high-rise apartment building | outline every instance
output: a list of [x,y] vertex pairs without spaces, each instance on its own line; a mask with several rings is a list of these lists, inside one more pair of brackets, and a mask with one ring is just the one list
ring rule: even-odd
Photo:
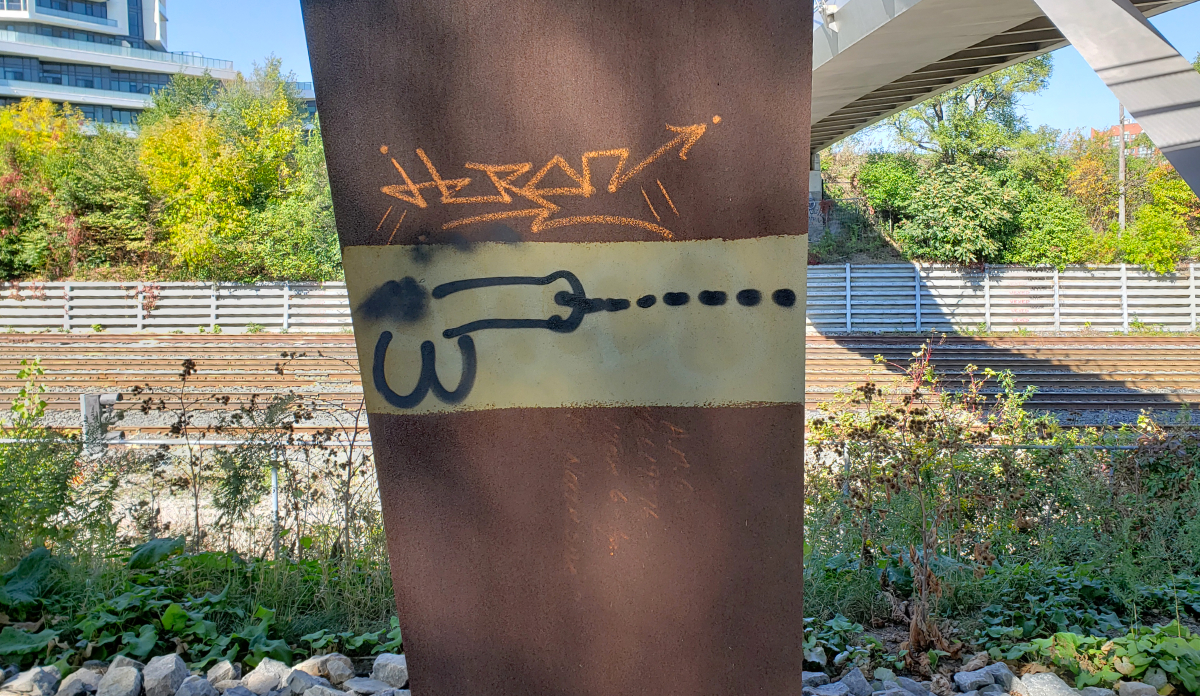
[[167,50],[167,13],[165,0],[0,0],[0,107],[30,97],[72,103],[90,120],[106,123],[135,124],[138,114],[148,106],[153,93],[168,83],[173,74],[210,75],[225,82],[236,75],[231,61],[217,60],[190,53],[172,53]]

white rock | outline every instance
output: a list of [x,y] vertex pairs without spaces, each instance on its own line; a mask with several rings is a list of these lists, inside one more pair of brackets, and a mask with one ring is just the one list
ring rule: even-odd
[[1054,673],[1045,672],[1034,674],[1028,674],[1020,678],[1028,696],[1080,696],[1080,692],[1070,686]]
[[176,692],[174,696],[218,696],[217,690],[207,678],[193,675],[186,678],[182,683]]
[[185,679],[191,676],[187,666],[177,654],[153,657],[142,670],[143,687],[146,696],[173,696],[180,687]]
[[804,690],[817,696],[850,696],[851,692],[847,686],[841,682],[837,682],[816,687],[811,689],[805,688]]
[[345,692],[328,687],[320,686],[316,686],[305,692],[304,696],[348,696]]
[[963,692],[975,691],[987,686],[993,684],[995,680],[992,674],[985,669],[978,669],[970,671],[961,671],[955,674],[953,678],[954,683],[957,690]]
[[870,683],[868,682],[860,669],[856,667],[840,679],[838,683],[843,685],[855,696],[871,696],[873,690]]
[[225,691],[234,689],[239,687],[244,689],[245,688],[241,680],[224,680],[215,682],[211,682],[218,691],[224,693]]
[[1112,689],[1092,686],[1081,688],[1081,692],[1083,696],[1114,696],[1114,692]]
[[294,669],[289,674],[285,682],[284,691],[293,696],[302,696],[308,689],[318,686],[330,687],[330,682],[322,677],[312,675],[300,669]]
[[224,692],[224,696],[253,696],[255,695],[238,681],[236,684]]
[[101,678],[101,674],[89,669],[79,669],[66,677],[59,686],[56,696],[83,696],[83,694],[95,693],[98,689]]
[[339,685],[349,679],[355,677],[355,672],[353,662],[347,657],[338,653],[332,653],[325,656],[325,660],[322,664],[322,668],[324,672],[321,676],[325,676],[333,685]]
[[374,679],[361,677],[354,677],[345,681],[341,684],[341,688],[346,691],[367,695],[372,695],[394,689],[392,685],[385,682]]
[[[373,664],[371,678],[388,684],[397,689],[402,688],[407,684],[409,677],[406,656],[402,655],[383,653],[376,658]],[[808,683],[806,678],[803,683]]]
[[121,667],[133,667],[140,671],[146,666],[143,663],[123,655],[118,655],[109,663],[109,669]]
[[901,687],[915,696],[929,696],[930,692],[928,688],[921,683],[906,677],[898,677],[897,682]]
[[1124,682],[1120,684],[1118,692],[1119,696],[1157,696],[1157,690],[1151,685],[1140,682]]
[[824,672],[814,672],[804,671],[802,674],[802,682],[803,686],[810,686],[815,687],[825,685],[830,683],[830,678]]
[[14,694],[24,696],[55,696],[60,678],[60,671],[55,667],[49,666],[47,667],[35,667],[20,673],[14,678],[6,682],[0,690],[0,694]]
[[219,682],[237,680],[241,679],[241,669],[240,664],[235,665],[228,660],[222,660],[209,669],[206,675],[209,682],[215,685]]
[[97,692],[97,696],[139,696],[142,689],[142,674],[135,666],[111,666],[101,680]]
[[262,696],[271,691],[280,689],[292,669],[283,663],[270,658],[263,658],[261,662],[242,679],[243,686],[256,694]]
[[324,676],[324,672],[323,665],[327,655],[317,655],[309,658],[295,665],[293,669],[302,671],[313,676]]
[[998,662],[985,667],[982,671],[991,675],[994,683],[1002,687],[1002,691],[1009,691],[1015,676],[1008,665],[1002,662]]

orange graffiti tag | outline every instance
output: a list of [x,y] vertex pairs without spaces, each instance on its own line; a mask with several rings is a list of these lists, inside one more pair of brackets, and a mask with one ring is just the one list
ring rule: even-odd
[[[554,217],[562,208],[548,199],[555,197],[591,197],[598,192],[592,181],[592,162],[598,159],[616,159],[616,165],[605,188],[612,195],[649,166],[677,150],[680,160],[686,160],[689,153],[710,126],[700,123],[682,127],[665,125],[674,137],[628,169],[631,153],[628,148],[588,151],[581,156],[579,169],[575,169],[560,155],[555,155],[522,184],[518,185],[517,180],[534,169],[532,163],[495,164],[465,163],[463,168],[483,172],[495,193],[460,197],[456,195],[472,183],[470,177],[444,178],[424,149],[416,148],[416,155],[428,173],[430,180],[417,183],[394,156],[389,159],[403,182],[382,186],[382,193],[423,209],[429,206],[426,192],[440,194],[438,200],[443,205],[466,204],[493,204],[509,206],[519,199],[532,203],[533,207],[497,211],[457,218],[441,225],[445,229],[503,220],[529,218],[531,234],[555,228],[586,224],[603,224],[629,226],[649,230],[666,239],[673,239],[675,234],[662,225],[662,219],[644,188],[640,189],[655,221],[611,215],[591,215]],[[577,185],[543,187],[542,182],[555,171]],[[661,181],[656,182],[669,209],[678,217],[680,213]],[[387,155],[390,148],[381,145],[380,152]],[[713,116],[712,124],[720,123],[720,116]]]

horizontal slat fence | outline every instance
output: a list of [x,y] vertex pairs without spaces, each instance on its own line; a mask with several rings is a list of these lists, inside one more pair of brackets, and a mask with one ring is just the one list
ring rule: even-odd
[[[906,264],[853,265],[816,265],[808,267],[807,328],[816,333],[924,332],[972,330],[1050,332],[1073,332],[1089,329],[1110,332],[1144,328],[1183,331],[1197,330],[1197,284],[1194,264],[1170,274],[1156,275],[1128,266],[1037,268],[1005,266],[962,267]],[[49,283],[0,283],[0,331],[71,331],[152,332],[247,331],[340,332],[351,328],[345,283],[285,282],[253,284],[213,283],[89,282]]]

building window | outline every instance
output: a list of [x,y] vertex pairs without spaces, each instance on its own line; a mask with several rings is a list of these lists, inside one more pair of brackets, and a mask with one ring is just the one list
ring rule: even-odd
[[70,13],[96,17],[101,18],[107,18],[107,2],[86,2],[78,0],[37,0],[37,6]]
[[26,81],[25,73],[20,70],[4,69],[3,76],[5,80],[20,81]]
[[130,36],[140,39],[144,39],[144,33],[141,0],[128,0],[129,32]]

